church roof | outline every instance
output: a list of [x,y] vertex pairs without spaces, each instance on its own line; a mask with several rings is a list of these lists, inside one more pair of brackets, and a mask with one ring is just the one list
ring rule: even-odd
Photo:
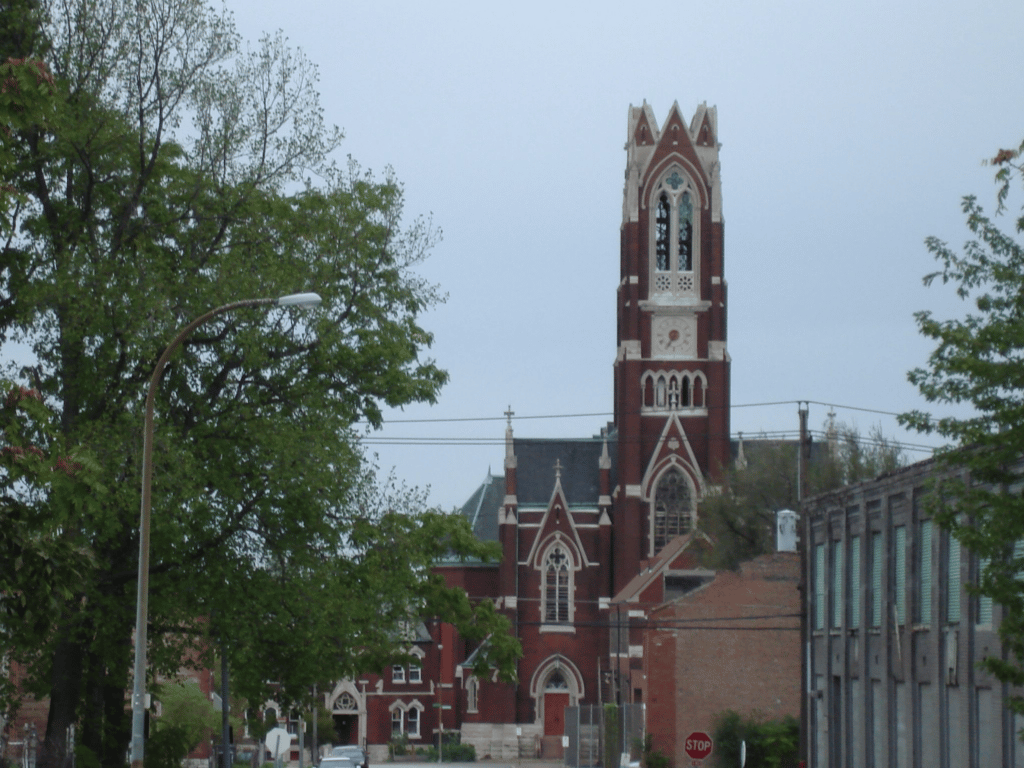
[[[517,461],[516,477],[517,487],[517,500],[520,507],[546,507],[550,499],[555,486],[556,462],[560,473],[560,481],[568,506],[596,507],[600,496],[600,462],[605,440],[599,437],[572,439],[514,439],[514,450]],[[606,439],[611,463],[611,477],[615,478],[617,441],[612,435]]]
[[[614,434],[609,434],[606,441],[600,436],[574,439],[513,439],[513,448],[516,459],[517,500],[519,507],[547,507],[555,487],[556,461],[558,465],[559,480],[567,504],[571,507],[597,507],[600,495],[600,460],[606,442],[611,468],[612,487],[615,479],[617,444]],[[482,484],[476,488],[459,511],[470,523],[477,538],[484,541],[498,541],[498,513],[504,503],[505,493],[505,476],[489,473]]]
[[482,541],[498,541],[498,511],[502,505],[504,497],[504,477],[500,475],[494,475],[489,472],[484,481],[472,494],[459,511],[469,522],[477,538]]

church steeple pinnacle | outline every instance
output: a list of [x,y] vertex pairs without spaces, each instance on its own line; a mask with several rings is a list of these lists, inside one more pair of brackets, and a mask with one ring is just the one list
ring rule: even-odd
[[516,458],[513,445],[512,417],[514,414],[510,404],[508,408],[504,413],[507,420],[507,424],[505,434],[505,453],[504,468],[513,470],[516,466]]

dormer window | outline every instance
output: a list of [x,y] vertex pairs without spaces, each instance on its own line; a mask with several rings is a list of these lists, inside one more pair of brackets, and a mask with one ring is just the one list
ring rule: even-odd
[[693,295],[698,284],[697,274],[696,229],[695,204],[699,197],[689,178],[681,174],[679,169],[672,169],[657,186],[651,204],[653,211],[652,264],[651,295],[684,296]]

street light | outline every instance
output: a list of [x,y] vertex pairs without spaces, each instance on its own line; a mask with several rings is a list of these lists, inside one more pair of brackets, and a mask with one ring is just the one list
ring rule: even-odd
[[220,314],[242,308],[264,306],[297,306],[307,308],[318,305],[322,298],[316,293],[289,294],[279,298],[250,299],[230,303],[211,310],[185,326],[166,348],[157,363],[151,379],[145,404],[139,552],[135,637],[134,680],[132,702],[131,768],[142,768],[144,756],[145,679],[146,675],[147,644],[148,596],[153,438],[154,430],[154,406],[157,389],[164,370],[172,354],[196,328]]

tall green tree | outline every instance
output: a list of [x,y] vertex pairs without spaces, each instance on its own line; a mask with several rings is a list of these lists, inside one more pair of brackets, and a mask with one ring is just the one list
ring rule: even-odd
[[[780,509],[798,510],[800,502],[799,493],[798,444],[794,441],[756,439],[745,442],[745,461],[732,467],[725,473],[721,493],[703,500],[698,525],[715,540],[715,547],[709,551],[707,564],[712,567],[734,569],[742,562],[775,550],[775,518]],[[873,427],[866,438],[853,426],[830,419],[824,425],[824,440],[817,443],[808,471],[808,487],[811,494],[821,493],[893,470],[906,463],[906,457],[900,446],[884,435],[879,426]]]
[[[950,284],[969,308],[963,317],[941,320],[926,310],[915,314],[920,333],[937,344],[926,365],[909,371],[908,377],[930,404],[953,406],[960,415],[938,416],[919,410],[903,415],[902,422],[921,432],[945,437],[948,446],[936,453],[941,479],[930,501],[933,514],[982,564],[975,589],[1004,607],[999,631],[1006,658],[988,658],[983,663],[1000,679],[1017,688],[1024,684],[1024,499],[1021,494],[1024,483],[1024,246],[1019,239],[1024,230],[1024,214],[1011,221],[1009,233],[987,214],[974,196],[967,196],[962,203],[970,238],[959,250],[936,238],[927,238],[926,245],[939,263],[939,270],[924,277],[925,284]],[[1000,151],[990,162],[997,168],[996,217],[1007,213],[1007,202],[1024,175],[1021,160],[1024,144],[1017,149]],[[1015,711],[1024,713],[1024,699],[1013,695],[1009,701]]]
[[[8,122],[0,173],[10,204],[0,210],[0,337],[16,344],[5,372],[48,410],[54,433],[38,446],[12,430],[7,446],[25,451],[34,445],[49,459],[73,449],[94,458],[95,475],[81,476],[90,503],[70,504],[38,472],[30,499],[14,476],[14,454],[3,466],[10,506],[48,520],[69,556],[58,563],[62,587],[42,595],[29,569],[6,573],[0,596],[0,640],[28,670],[30,689],[51,699],[46,759],[60,759],[67,725],[78,722],[83,743],[104,766],[122,763],[130,727],[125,710],[135,603],[143,400],[157,358],[179,329],[211,308],[239,299],[315,290],[325,298],[322,308],[308,315],[287,309],[225,313],[190,336],[165,373],[157,403],[150,575],[149,656],[153,672],[170,673],[214,645],[226,647],[236,690],[258,701],[268,680],[280,682],[279,697],[298,699],[314,681],[382,666],[394,656],[402,623],[427,615],[451,619],[469,638],[489,636],[495,662],[508,671],[517,649],[489,602],[475,605],[431,576],[430,567],[442,553],[494,554],[474,542],[463,520],[425,509],[416,496],[376,479],[359,446],[360,423],[379,426],[383,407],[434,400],[447,376],[426,353],[433,339],[420,323],[422,313],[444,297],[413,271],[439,238],[427,219],[403,223],[402,188],[389,172],[380,178],[332,159],[343,136],[323,120],[315,68],[277,34],[243,47],[227,13],[195,0],[13,0],[2,5],[0,32],[23,60],[44,61],[55,94],[45,119],[24,111]],[[39,619],[28,628],[16,621],[19,601],[31,604]],[[0,519],[0,544],[11,531]]]

